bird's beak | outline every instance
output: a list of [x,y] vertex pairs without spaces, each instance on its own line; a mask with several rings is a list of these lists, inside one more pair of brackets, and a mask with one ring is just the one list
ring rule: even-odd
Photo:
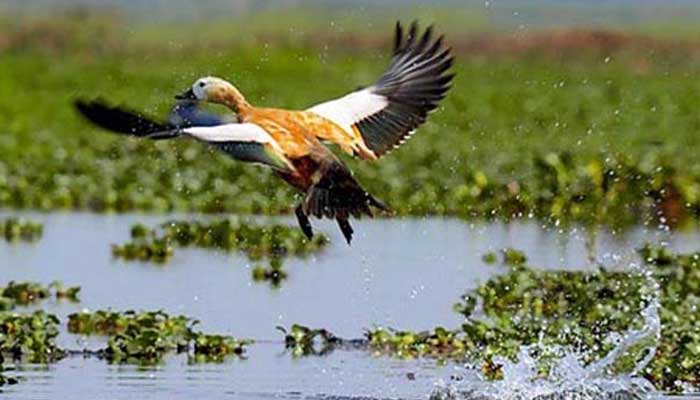
[[191,88],[186,91],[182,93],[175,96],[175,99],[182,100],[197,100],[197,98],[194,93],[192,89],[193,88]]

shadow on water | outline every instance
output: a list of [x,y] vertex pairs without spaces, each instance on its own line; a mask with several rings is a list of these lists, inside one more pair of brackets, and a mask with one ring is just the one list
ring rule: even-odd
[[[41,307],[62,317],[82,309],[145,310],[162,309],[173,314],[185,314],[201,321],[202,330],[258,340],[247,352],[247,359],[215,364],[191,364],[182,356],[168,357],[163,364],[151,368],[111,365],[94,358],[72,357],[50,366],[19,365],[15,373],[25,381],[7,388],[0,396],[15,399],[92,398],[131,399],[220,398],[356,399],[361,397],[423,399],[435,390],[436,385],[464,369],[453,364],[439,365],[432,360],[398,360],[373,356],[365,352],[339,350],[323,357],[294,358],[287,354],[275,326],[297,324],[326,328],[344,338],[362,337],[365,329],[378,325],[417,330],[461,324],[461,317],[452,311],[452,305],[464,291],[504,271],[482,263],[483,253],[513,246],[526,252],[534,265],[579,269],[590,268],[592,258],[608,265],[624,265],[644,242],[665,243],[677,251],[691,251],[700,238],[700,232],[674,233],[637,228],[624,234],[597,233],[593,247],[588,245],[586,232],[576,229],[544,229],[534,222],[468,224],[461,221],[441,219],[359,221],[356,225],[357,237],[351,248],[345,245],[332,223],[319,223],[319,229],[331,235],[332,245],[311,259],[285,262],[290,278],[276,291],[251,279],[251,262],[242,255],[179,248],[172,260],[163,266],[114,260],[109,245],[127,240],[131,223],[142,222],[153,225],[181,216],[101,215],[82,213],[52,214],[26,214],[45,224],[43,240],[32,244],[0,244],[0,285],[12,280],[48,283],[55,280],[82,286],[81,303],[47,302]],[[101,340],[62,334],[58,344],[68,348],[97,347]],[[281,219],[293,225],[293,219]]]

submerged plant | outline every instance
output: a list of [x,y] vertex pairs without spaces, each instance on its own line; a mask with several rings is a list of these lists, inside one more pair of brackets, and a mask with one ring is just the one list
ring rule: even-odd
[[40,239],[43,234],[43,225],[35,222],[20,218],[9,218],[4,220],[0,220],[0,232],[7,242],[14,242],[20,240],[30,242]]

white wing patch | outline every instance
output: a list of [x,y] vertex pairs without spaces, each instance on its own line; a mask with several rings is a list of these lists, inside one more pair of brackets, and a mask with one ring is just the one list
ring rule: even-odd
[[188,135],[200,140],[208,142],[226,142],[230,141],[243,142],[269,143],[274,141],[272,137],[261,127],[252,123],[233,123],[209,127],[192,127],[182,130]]
[[264,144],[269,144],[277,151],[281,154],[285,154],[275,139],[270,135],[261,127],[253,123],[231,123],[209,127],[192,127],[182,130],[188,135],[199,140],[212,143],[219,142],[252,142]]
[[308,110],[334,122],[349,133],[352,134],[352,125],[384,109],[389,103],[386,97],[373,93],[371,87],[359,91],[353,92],[343,97],[316,105]]

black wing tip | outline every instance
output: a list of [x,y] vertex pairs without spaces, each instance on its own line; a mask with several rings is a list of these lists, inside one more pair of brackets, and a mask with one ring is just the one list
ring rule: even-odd
[[357,122],[356,124],[368,148],[380,157],[388,153],[408,139],[418,126],[424,123],[429,113],[437,108],[439,104],[447,95],[455,74],[451,70],[455,59],[451,48],[445,45],[445,36],[436,34],[434,25],[430,25],[422,32],[417,21],[411,23],[407,33],[399,20],[396,25],[396,33],[394,54],[388,69],[372,88],[374,93],[385,97],[388,101],[388,105],[380,111]]
[[168,124],[157,121],[132,110],[117,106],[112,106],[108,103],[100,99],[88,100],[80,98],[73,100],[73,104],[80,114],[88,121],[101,128],[115,133],[124,134],[132,136],[147,137],[154,139],[158,139],[176,136],[171,133],[174,127]]
[[393,51],[395,55],[410,52],[419,52],[433,53],[442,47],[442,45],[445,37],[443,33],[434,40],[433,39],[435,32],[435,24],[429,24],[421,34],[420,24],[417,20],[413,20],[410,24],[408,31],[404,34],[404,27],[398,19],[395,26],[395,35]]

